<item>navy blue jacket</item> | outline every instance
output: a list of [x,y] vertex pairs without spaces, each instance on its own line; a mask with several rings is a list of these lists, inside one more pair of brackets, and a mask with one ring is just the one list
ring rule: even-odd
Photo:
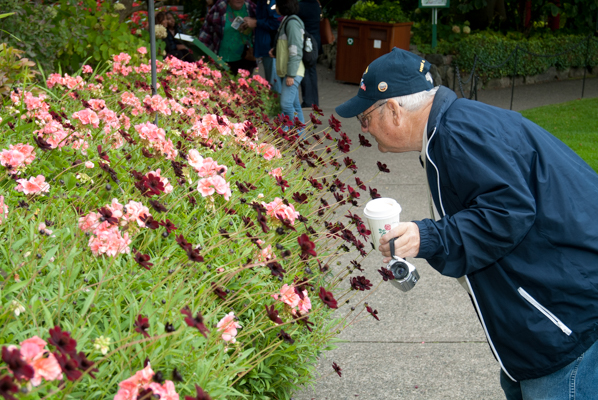
[[257,0],[256,13],[257,25],[255,29],[254,57],[269,57],[268,53],[270,49],[274,47],[273,38],[279,28],[282,17],[271,8],[276,5],[276,0]]
[[517,113],[457,97],[450,89],[441,86],[436,95],[428,122],[427,177],[435,205],[443,217],[438,221],[428,219],[417,221],[421,242],[418,257],[424,258],[441,274],[452,277],[466,276],[475,305],[491,347],[505,373],[514,380],[532,379],[547,375],[564,367],[577,358],[598,339],[598,175],[568,147],[548,132]]

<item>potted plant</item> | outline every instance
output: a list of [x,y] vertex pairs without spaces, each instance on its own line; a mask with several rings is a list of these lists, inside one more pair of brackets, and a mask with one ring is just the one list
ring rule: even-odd
[[345,82],[359,83],[366,68],[373,60],[389,52],[395,47],[409,50],[411,27],[414,23],[409,21],[397,1],[384,0],[381,4],[377,4],[373,1],[361,1],[355,3],[342,18],[337,19],[338,25],[336,79]]

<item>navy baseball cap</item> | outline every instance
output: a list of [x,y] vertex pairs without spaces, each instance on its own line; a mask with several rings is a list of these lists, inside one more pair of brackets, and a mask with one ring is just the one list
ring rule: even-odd
[[373,61],[366,69],[362,77],[359,90],[357,96],[336,107],[337,114],[344,118],[350,118],[362,113],[379,100],[402,96],[429,90],[435,86],[424,77],[431,67],[429,62],[413,53],[395,47],[391,52],[384,55]]

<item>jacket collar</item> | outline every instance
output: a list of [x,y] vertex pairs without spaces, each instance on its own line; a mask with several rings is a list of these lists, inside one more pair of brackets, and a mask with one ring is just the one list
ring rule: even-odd
[[440,86],[437,92],[436,92],[430,112],[427,125],[427,136],[429,140],[431,136],[443,115],[446,110],[450,107],[455,100],[457,100],[457,95],[450,89],[444,86]]

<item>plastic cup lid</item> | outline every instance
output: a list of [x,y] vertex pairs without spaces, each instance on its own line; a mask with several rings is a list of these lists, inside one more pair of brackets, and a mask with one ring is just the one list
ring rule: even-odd
[[364,211],[365,217],[380,218],[391,217],[401,212],[401,206],[394,199],[388,198],[380,198],[369,201],[366,205]]

